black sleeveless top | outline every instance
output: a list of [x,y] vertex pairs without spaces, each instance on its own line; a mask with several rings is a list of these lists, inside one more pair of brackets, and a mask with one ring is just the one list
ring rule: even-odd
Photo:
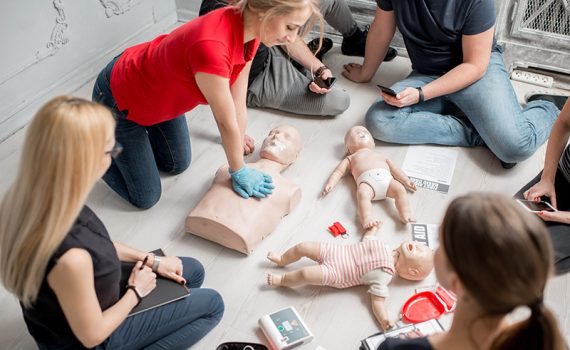
[[72,331],[53,291],[49,286],[46,277],[62,255],[70,249],[79,248],[86,250],[92,258],[94,273],[94,282],[97,298],[103,311],[113,305],[119,300],[121,269],[120,263],[117,253],[105,227],[92,210],[85,206],[62,243],[56,250],[50,260],[37,299],[31,308],[27,309],[21,305],[25,322],[30,333],[37,342],[48,346],[52,345],[64,348],[76,349],[83,347]]

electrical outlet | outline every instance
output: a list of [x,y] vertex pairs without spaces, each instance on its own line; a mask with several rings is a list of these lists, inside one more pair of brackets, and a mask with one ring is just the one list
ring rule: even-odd
[[535,85],[549,88],[553,86],[554,78],[549,76],[531,72],[519,70],[514,70],[511,74],[511,80],[519,81]]

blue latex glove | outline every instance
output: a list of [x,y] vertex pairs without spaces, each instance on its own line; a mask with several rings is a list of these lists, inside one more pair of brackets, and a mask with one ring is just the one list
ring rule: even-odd
[[232,180],[232,186],[235,192],[236,192],[244,198],[248,198],[252,196],[259,198],[263,198],[272,193],[274,187],[271,176],[263,173],[252,168],[248,168],[244,166],[238,170],[230,173]]

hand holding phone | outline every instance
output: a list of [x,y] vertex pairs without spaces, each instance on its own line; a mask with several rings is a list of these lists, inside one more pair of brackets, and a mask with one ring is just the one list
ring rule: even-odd
[[551,204],[545,201],[532,201],[520,199],[516,199],[523,207],[529,211],[534,213],[542,211],[546,211],[553,212],[557,211]]
[[381,90],[383,92],[393,97],[396,97],[397,93],[393,90],[392,89],[381,85],[377,85]]
[[333,86],[336,81],[336,78],[334,77],[330,77],[326,79],[323,79],[319,77],[314,77],[313,82],[315,82],[315,84],[321,88],[329,89]]

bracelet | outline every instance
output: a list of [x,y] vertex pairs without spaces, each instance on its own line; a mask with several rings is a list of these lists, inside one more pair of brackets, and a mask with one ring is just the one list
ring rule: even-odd
[[424,94],[422,88],[423,87],[417,87],[416,89],[418,90],[419,94],[419,99],[418,103],[424,102]]
[[320,79],[320,77],[324,71],[325,70],[330,69],[326,66],[324,65],[320,67],[314,72],[314,76],[317,77],[319,77]]
[[126,289],[128,290],[132,290],[137,298],[137,304],[138,306],[141,302],[143,298],[140,294],[136,287],[137,286],[131,285],[127,285]]
[[161,258],[155,255],[154,254],[154,258],[152,266],[152,270],[153,272],[157,272],[159,266],[161,261]]

